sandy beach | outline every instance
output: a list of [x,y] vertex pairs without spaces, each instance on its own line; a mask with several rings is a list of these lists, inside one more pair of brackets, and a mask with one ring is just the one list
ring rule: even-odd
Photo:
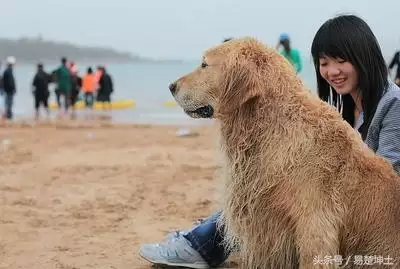
[[217,140],[213,126],[192,128],[199,135],[188,137],[177,137],[177,127],[156,126],[120,125],[93,123],[66,122],[55,124],[42,124],[34,126],[27,124],[0,125],[0,269],[62,269],[107,268],[118,269],[151,268],[152,266],[138,255],[139,244],[158,241],[175,229],[190,227],[196,219],[207,216],[216,209],[218,162]]

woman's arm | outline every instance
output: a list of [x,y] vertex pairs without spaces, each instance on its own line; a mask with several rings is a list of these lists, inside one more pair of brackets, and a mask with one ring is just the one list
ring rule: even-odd
[[400,176],[400,99],[395,99],[390,105],[386,114],[382,122],[382,127],[379,133],[379,141],[378,148],[376,152],[379,156],[380,155],[388,160],[392,163],[393,167]]

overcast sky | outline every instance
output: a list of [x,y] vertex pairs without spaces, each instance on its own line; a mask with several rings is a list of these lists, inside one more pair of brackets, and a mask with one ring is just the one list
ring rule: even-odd
[[288,32],[292,38],[294,46],[300,48],[303,54],[308,55],[312,39],[319,26],[326,20],[338,13],[352,13],[363,17],[374,31],[386,55],[391,55],[396,48],[400,48],[400,0],[336,0],[332,1],[320,0],[307,0],[303,1],[291,0],[281,1],[263,0],[130,0],[9,0],[1,0],[1,27],[0,36],[7,37],[35,36],[40,34],[46,39],[62,40],[84,45],[92,45],[109,46],[144,56],[154,58],[199,59],[202,52],[207,48],[221,42],[224,37],[249,35],[257,37],[266,42],[275,45],[280,32]]

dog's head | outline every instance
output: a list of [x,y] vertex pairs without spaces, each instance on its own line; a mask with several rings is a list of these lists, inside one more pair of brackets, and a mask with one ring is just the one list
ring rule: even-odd
[[275,50],[267,48],[266,46],[254,39],[248,38],[234,39],[223,43],[205,52],[201,64],[193,71],[170,84],[169,88],[176,101],[188,115],[194,118],[210,118],[217,117],[218,114],[229,113],[239,108],[245,104],[263,95],[269,88],[264,81],[269,81],[268,84],[273,85],[279,82],[280,77],[276,75],[277,71],[282,63],[282,57]]

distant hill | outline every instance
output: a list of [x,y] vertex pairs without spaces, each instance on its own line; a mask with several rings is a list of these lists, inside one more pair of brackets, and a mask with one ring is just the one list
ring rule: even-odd
[[80,46],[64,42],[59,42],[43,40],[43,39],[39,37],[37,38],[22,38],[14,40],[4,38],[0,38],[0,62],[7,58],[5,57],[12,56],[16,57],[18,63],[35,63],[39,61],[48,62],[58,62],[62,56],[78,61],[117,62],[151,61],[147,59],[125,52],[120,52],[110,48]]

